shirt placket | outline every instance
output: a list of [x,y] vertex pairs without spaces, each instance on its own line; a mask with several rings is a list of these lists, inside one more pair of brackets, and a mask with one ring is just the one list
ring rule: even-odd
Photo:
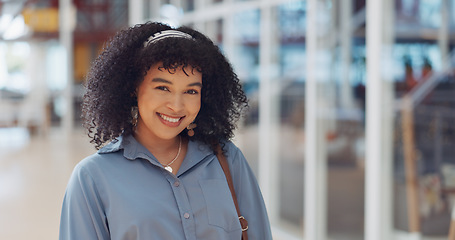
[[186,240],[196,240],[196,231],[195,226],[194,215],[191,206],[189,202],[184,184],[174,175],[166,172],[164,173],[166,176],[166,178],[170,184],[176,201],[180,216]]

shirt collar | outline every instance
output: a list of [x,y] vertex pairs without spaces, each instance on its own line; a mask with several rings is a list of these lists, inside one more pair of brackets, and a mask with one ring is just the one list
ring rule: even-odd
[[111,153],[123,150],[123,154],[126,159],[131,160],[135,160],[138,158],[145,158],[149,160],[152,159],[156,160],[154,156],[141,144],[131,135],[123,136],[123,135],[118,137],[110,143],[105,146],[98,151],[99,154]]
[[[123,155],[126,159],[131,160],[135,160],[139,158],[147,159],[154,164],[159,163],[155,157],[141,144],[131,135],[125,136],[120,136],[99,150],[98,153],[102,154],[111,153],[119,151],[123,149]],[[187,153],[184,162],[180,168],[186,169],[190,168],[196,164],[209,155],[214,153],[213,152],[208,145],[199,142],[189,140]]]
[[214,155],[214,153],[209,146],[200,142],[193,141],[189,141],[188,145],[188,149],[185,158],[182,163],[179,170],[179,174],[182,174],[200,162],[208,156],[213,155]]

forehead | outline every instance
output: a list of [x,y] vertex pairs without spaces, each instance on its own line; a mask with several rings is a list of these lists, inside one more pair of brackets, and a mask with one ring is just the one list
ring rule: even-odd
[[158,63],[151,66],[148,71],[144,79],[152,80],[158,78],[168,80],[172,80],[185,79],[198,82],[202,82],[202,74],[198,67],[191,66],[177,65],[175,64],[171,66],[165,67],[162,63]]

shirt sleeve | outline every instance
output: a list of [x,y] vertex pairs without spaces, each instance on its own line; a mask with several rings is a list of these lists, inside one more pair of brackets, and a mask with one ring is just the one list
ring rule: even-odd
[[85,168],[79,164],[75,168],[69,181],[63,202],[60,225],[59,239],[62,240],[98,239],[110,239],[109,231],[103,205],[100,196],[93,179]]
[[234,185],[239,205],[241,215],[243,215],[248,222],[249,227],[248,230],[248,238],[251,240],[271,240],[272,238],[271,230],[266,208],[260,189],[255,176],[251,169],[242,152],[236,147],[234,147],[233,151],[229,151],[232,158],[231,174],[233,178]]

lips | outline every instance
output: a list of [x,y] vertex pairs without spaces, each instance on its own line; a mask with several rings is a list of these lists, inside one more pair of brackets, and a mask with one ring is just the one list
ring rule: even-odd
[[180,119],[181,118],[176,118],[165,116],[167,115],[159,114],[160,117],[169,122],[174,123],[178,122]]
[[157,113],[157,114],[162,122],[166,125],[174,127],[179,125],[181,121],[184,117],[172,117],[159,113]]

